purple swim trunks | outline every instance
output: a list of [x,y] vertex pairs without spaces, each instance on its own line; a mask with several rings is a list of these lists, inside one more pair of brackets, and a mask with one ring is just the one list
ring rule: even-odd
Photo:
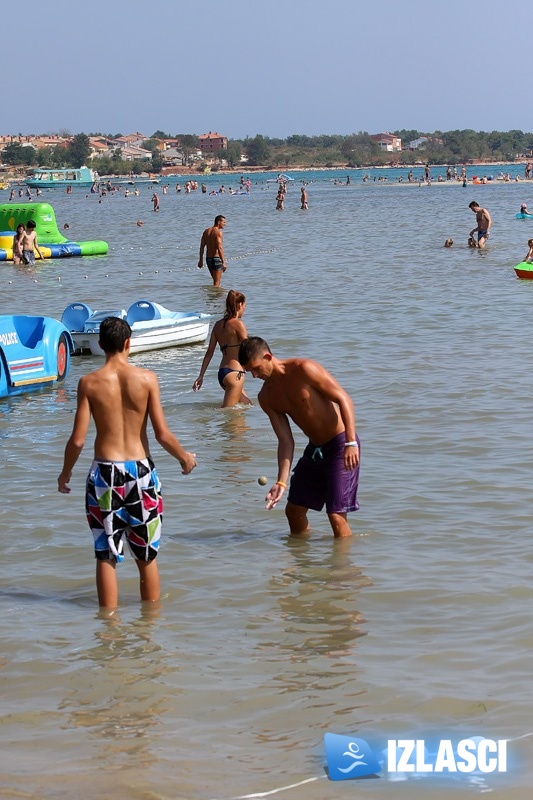
[[[357,494],[359,475],[359,465],[353,470],[346,470],[344,466],[345,433],[343,432],[319,447],[310,442],[296,466],[291,477],[288,502],[313,510],[321,511],[325,503],[327,513],[344,513],[358,510]],[[356,437],[358,442],[360,451],[359,437]]]

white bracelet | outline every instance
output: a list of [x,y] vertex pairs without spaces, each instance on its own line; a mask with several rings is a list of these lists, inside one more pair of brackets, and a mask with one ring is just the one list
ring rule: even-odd
[[352,441],[348,442],[345,442],[345,447],[358,447],[358,442],[356,441]]

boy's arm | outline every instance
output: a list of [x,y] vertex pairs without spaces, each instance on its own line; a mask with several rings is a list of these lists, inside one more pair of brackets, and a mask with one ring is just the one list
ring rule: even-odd
[[203,266],[203,253],[206,245],[205,240],[205,231],[201,238],[199,255],[198,268],[202,268]]
[[171,455],[179,461],[182,467],[182,474],[189,474],[197,464],[195,454],[185,451],[178,440],[172,433],[168,427],[161,404],[160,395],[159,384],[155,373],[150,373],[149,379],[148,414],[150,418],[156,439],[161,446]]
[[78,395],[76,415],[74,421],[72,433],[67,443],[65,448],[63,468],[58,478],[58,491],[61,493],[70,493],[71,489],[67,484],[70,482],[72,471],[84,446],[91,415],[90,405],[85,390],[83,377],[78,384]]
[[268,416],[274,431],[278,440],[277,457],[278,463],[278,476],[277,481],[271,488],[265,498],[267,502],[266,509],[274,508],[280,500],[287,486],[294,453],[294,441],[288,419],[286,415],[275,411],[269,406],[267,399],[260,393],[258,397],[259,402],[262,408]]
[[39,255],[39,256],[43,261],[44,257],[40,249],[37,241],[37,237],[35,235],[34,244],[35,248]]

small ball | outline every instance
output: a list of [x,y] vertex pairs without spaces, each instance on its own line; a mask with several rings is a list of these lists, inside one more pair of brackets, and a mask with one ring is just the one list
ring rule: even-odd
[[266,485],[268,481],[267,477],[265,476],[260,476],[258,479],[258,484],[262,486]]

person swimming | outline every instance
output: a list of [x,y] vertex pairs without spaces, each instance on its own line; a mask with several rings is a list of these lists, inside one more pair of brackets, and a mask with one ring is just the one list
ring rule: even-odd
[[223,408],[234,406],[240,403],[251,404],[251,400],[244,391],[244,372],[238,360],[238,349],[242,341],[247,338],[247,332],[244,324],[241,319],[246,306],[246,299],[242,293],[230,290],[226,298],[226,311],[223,318],[215,323],[211,335],[208,347],[203,360],[199,375],[192,387],[194,391],[199,391],[202,386],[204,376],[213,356],[217,343],[220,348],[222,357],[218,373],[218,381],[224,392]]

